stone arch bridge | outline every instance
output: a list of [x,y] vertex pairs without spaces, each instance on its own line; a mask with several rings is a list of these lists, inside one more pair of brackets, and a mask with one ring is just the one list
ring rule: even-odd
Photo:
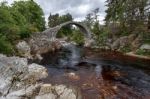
[[67,22],[66,22],[59,25],[55,27],[51,28],[48,29],[42,32],[42,34],[45,34],[46,35],[50,38],[54,38],[55,39],[58,32],[62,27],[69,25],[73,25],[77,26],[84,35],[86,39],[91,39],[91,33],[88,28],[84,25],[80,23],[71,21]]
[[42,53],[44,52],[42,51],[47,52],[47,50],[51,49],[51,44],[52,46],[51,42],[55,42],[57,39],[56,40],[56,35],[61,28],[68,25],[74,25],[78,27],[84,35],[85,39],[85,45],[83,46],[90,46],[91,42],[92,44],[92,39],[90,38],[92,38],[90,30],[84,25],[80,23],[71,21],[67,22],[61,24],[55,27],[51,28],[50,28],[42,32],[33,34],[32,37],[28,40],[28,44],[31,46],[31,50],[35,53]]

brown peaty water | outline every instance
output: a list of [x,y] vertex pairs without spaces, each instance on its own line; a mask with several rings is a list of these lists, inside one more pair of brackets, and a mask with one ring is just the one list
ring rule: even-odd
[[[79,52],[73,52],[73,53],[77,55],[73,55],[72,56],[72,51],[65,49],[63,49],[54,53],[47,53],[43,55],[44,59],[40,63],[45,66],[48,70],[49,76],[45,79],[41,80],[45,83],[58,84],[64,84],[68,86],[72,86],[78,90],[82,94],[82,98],[85,99],[150,99],[150,77],[149,72],[150,74],[149,64],[150,60],[146,60],[138,59],[134,57],[125,56],[122,54],[117,52],[94,49],[82,48],[84,49],[78,48],[72,48],[77,51]],[[76,56],[80,56],[81,57],[76,57]]]

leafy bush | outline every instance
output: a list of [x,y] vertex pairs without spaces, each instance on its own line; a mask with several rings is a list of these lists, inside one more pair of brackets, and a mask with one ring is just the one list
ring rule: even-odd
[[150,33],[148,32],[142,32],[144,33],[139,33],[141,34],[143,43],[150,44]]
[[6,37],[2,36],[0,36],[0,53],[7,54],[8,55],[13,54],[14,50],[13,47],[10,42],[6,40]]
[[38,32],[38,29],[32,25],[26,25],[26,26],[19,28],[21,29],[20,32],[20,37],[21,39],[28,38],[30,37],[32,33]]
[[11,6],[7,5],[7,2],[1,2],[0,5],[0,53],[8,54],[12,54],[14,51],[15,45],[18,40],[30,37],[31,34],[35,32],[41,31],[45,29],[45,23],[44,14],[42,10],[38,4],[32,0],[28,0],[26,1],[15,1]]
[[82,33],[78,30],[74,30],[71,36],[70,37],[71,40],[75,42],[79,45],[83,45],[84,43],[84,37],[83,33]]
[[99,46],[106,46],[106,42],[109,37],[109,35],[107,29],[103,28],[101,28],[97,34],[97,35],[94,36],[95,42],[96,40],[96,45]]
[[136,54],[141,55],[150,56],[150,51],[149,50],[145,50],[139,49],[136,51]]
[[68,37],[72,36],[72,30],[70,26],[65,26],[61,28],[58,32],[56,36],[59,38],[64,38],[62,37],[68,36]]
[[120,51],[126,53],[131,51],[131,49],[130,45],[126,45],[126,46],[120,49]]

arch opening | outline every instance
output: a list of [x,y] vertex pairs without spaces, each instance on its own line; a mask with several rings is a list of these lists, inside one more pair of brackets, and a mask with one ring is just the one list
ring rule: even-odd
[[86,44],[84,43],[88,41],[85,40],[90,40],[91,38],[91,33],[87,28],[87,27],[79,23],[75,22],[67,22],[59,25],[59,29],[56,34],[56,38],[65,38],[70,41],[74,41],[78,44]]

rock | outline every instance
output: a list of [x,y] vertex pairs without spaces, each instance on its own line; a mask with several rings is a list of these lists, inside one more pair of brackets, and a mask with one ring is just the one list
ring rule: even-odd
[[128,37],[128,42],[131,42],[135,40],[137,36],[137,34],[130,34]]
[[93,41],[95,40],[86,38],[85,41],[84,47],[85,45],[85,47],[89,47],[95,42]]
[[75,93],[78,93],[74,90],[70,88],[65,87],[67,86],[61,85],[57,85],[53,86],[49,84],[46,84],[42,85],[42,86],[38,96],[35,97],[35,99],[81,99],[81,96],[79,96]]
[[[33,63],[34,64],[30,64],[28,67],[28,75],[26,75],[24,79],[30,79],[30,82],[34,83],[32,82],[36,81],[35,82],[38,80],[39,80],[43,78],[46,78],[48,76],[47,71],[48,70],[44,67],[40,65]],[[32,79],[33,81],[31,81]]]
[[142,41],[140,34],[135,40],[131,42],[131,45],[133,50],[137,50],[141,45],[141,39]]
[[121,37],[116,40],[111,46],[111,49],[116,50],[125,46],[128,42],[128,36],[123,36],[125,37]]
[[53,92],[52,87],[52,85],[50,84],[44,84],[43,86],[42,84],[39,94],[34,98],[37,99],[56,99],[58,97],[56,95],[51,92]]
[[142,50],[150,50],[150,44],[144,44],[139,48]]
[[66,75],[69,79],[74,80],[79,80],[80,79],[80,75],[79,77],[76,73],[72,72],[69,72],[71,73],[67,73]]
[[[25,76],[26,73],[27,75],[27,69],[28,71],[27,64],[27,59],[23,58],[15,57],[7,57],[4,55],[0,54],[0,65],[1,63],[0,70],[0,91],[1,95],[5,95],[9,93],[14,83],[15,80],[17,82],[21,80],[21,77]],[[24,75],[23,73],[24,71]]]
[[113,43],[111,46],[111,49],[116,50],[120,50],[120,49],[125,47],[128,46],[132,46],[132,49],[136,49],[140,44],[140,36],[137,37],[137,34],[132,34],[128,36],[124,36],[119,38],[115,41]]
[[20,54],[25,57],[30,58],[31,58],[31,53],[30,55],[31,50],[29,45],[26,43],[28,42],[22,41],[20,42],[16,45],[16,47],[17,49]]
[[36,81],[47,76],[47,74],[46,70],[43,66],[35,64],[28,65],[27,59],[26,58],[12,57],[7,57],[4,55],[0,54],[0,65],[1,63],[0,72],[0,97],[6,98],[7,99],[11,99],[8,97],[14,97],[16,99],[18,98],[19,99],[23,97],[32,97],[32,96],[36,90],[40,87],[40,84],[37,84]]
[[0,99],[81,99],[76,96],[80,95],[72,88],[68,88],[64,85],[57,85],[53,86],[50,84],[43,84],[38,82],[38,80],[45,78],[48,74],[47,73],[47,69],[44,67],[40,65],[34,63],[30,64],[28,64],[28,62],[26,58],[12,57],[8,57],[4,55],[0,54]]

